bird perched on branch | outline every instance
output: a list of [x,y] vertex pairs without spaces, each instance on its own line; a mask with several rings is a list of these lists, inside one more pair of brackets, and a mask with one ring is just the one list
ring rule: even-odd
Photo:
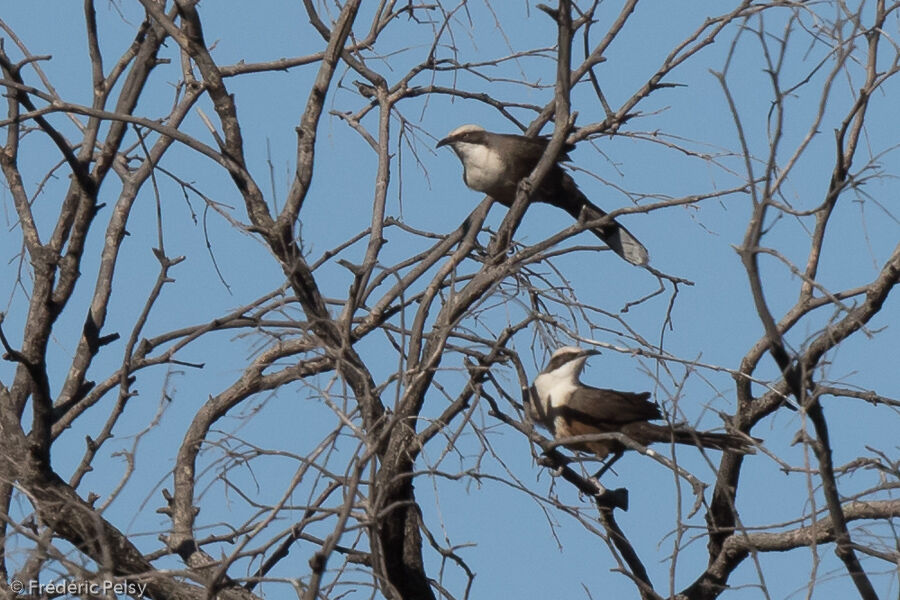
[[[684,424],[660,425],[649,422],[663,417],[656,404],[649,401],[649,392],[636,393],[597,388],[583,384],[579,379],[587,358],[600,352],[568,346],[555,350],[546,368],[535,379],[532,387],[530,402],[526,409],[533,420],[549,429],[557,440],[590,434],[620,433],[644,446],[654,443],[675,443],[746,454],[754,453],[753,442],[759,440],[738,434],[697,431]],[[594,452],[601,460],[612,454],[597,476],[606,471],[627,449],[618,439],[603,439],[599,440],[563,444],[570,449]]]
[[[549,141],[547,137],[526,137],[518,135],[492,133],[477,125],[470,124],[457,127],[446,137],[438,142],[437,147],[450,146],[463,164],[465,184],[470,188],[486,194],[507,207],[513,204],[519,182],[530,175],[546,150]],[[568,143],[533,195],[533,200],[546,203],[561,208],[577,219],[589,221],[598,219],[608,214],[589,201],[577,186],[571,176],[559,166],[558,161],[569,161],[568,153],[575,147]],[[620,256],[630,263],[639,266],[647,264],[649,257],[646,248],[623,226],[614,220],[590,230]]]

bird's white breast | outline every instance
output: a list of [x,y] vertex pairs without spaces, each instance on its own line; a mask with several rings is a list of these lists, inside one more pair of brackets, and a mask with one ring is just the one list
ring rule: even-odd
[[545,408],[564,406],[569,397],[574,391],[578,389],[577,381],[573,381],[570,375],[567,374],[561,377],[557,370],[552,372],[540,374],[534,381],[534,386],[541,401]]
[[503,158],[497,151],[482,144],[474,144],[463,142],[457,142],[454,147],[464,166],[464,180],[467,186],[477,191],[488,193],[498,182],[504,176],[505,166]]

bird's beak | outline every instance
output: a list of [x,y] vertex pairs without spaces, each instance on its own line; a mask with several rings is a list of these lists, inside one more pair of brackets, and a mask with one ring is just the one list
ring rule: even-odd
[[601,351],[594,349],[586,349],[582,351],[582,356],[587,357],[601,354]]
[[449,137],[441,139],[436,145],[436,148],[439,148],[443,146],[447,145],[451,143],[451,139]]

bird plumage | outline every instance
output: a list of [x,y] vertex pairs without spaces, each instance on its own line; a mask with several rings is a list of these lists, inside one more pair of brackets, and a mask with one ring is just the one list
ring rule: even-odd
[[[675,443],[742,453],[753,453],[752,438],[735,434],[697,431],[684,424],[659,425],[649,422],[664,418],[657,405],[649,401],[650,393],[634,393],[593,387],[584,384],[578,380],[587,358],[599,352],[568,346],[556,350],[546,368],[534,380],[528,412],[534,421],[548,428],[557,440],[588,434],[621,433],[644,446],[654,443]],[[603,459],[610,454],[620,455],[627,448],[619,441],[612,438],[593,441],[564,444],[571,449],[593,452]]]
[[[488,132],[479,126],[469,124],[457,128],[437,143],[438,147],[449,145],[463,164],[465,182],[468,187],[486,194],[507,207],[513,204],[519,182],[530,175],[546,150],[550,139],[546,137],[529,137]],[[533,196],[533,200],[562,208],[574,218],[589,221],[603,218],[607,213],[589,201],[569,174],[560,167],[558,161],[569,161],[568,152],[574,150],[574,145],[566,144]],[[645,265],[649,259],[648,251],[629,231],[616,221],[590,230],[625,260],[636,265]]]

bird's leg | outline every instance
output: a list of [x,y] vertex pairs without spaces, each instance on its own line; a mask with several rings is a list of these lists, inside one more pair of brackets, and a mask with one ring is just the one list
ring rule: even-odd
[[619,449],[615,451],[611,458],[607,459],[600,470],[592,477],[599,481],[600,477],[607,471],[608,471],[617,460],[623,456],[624,450]]

